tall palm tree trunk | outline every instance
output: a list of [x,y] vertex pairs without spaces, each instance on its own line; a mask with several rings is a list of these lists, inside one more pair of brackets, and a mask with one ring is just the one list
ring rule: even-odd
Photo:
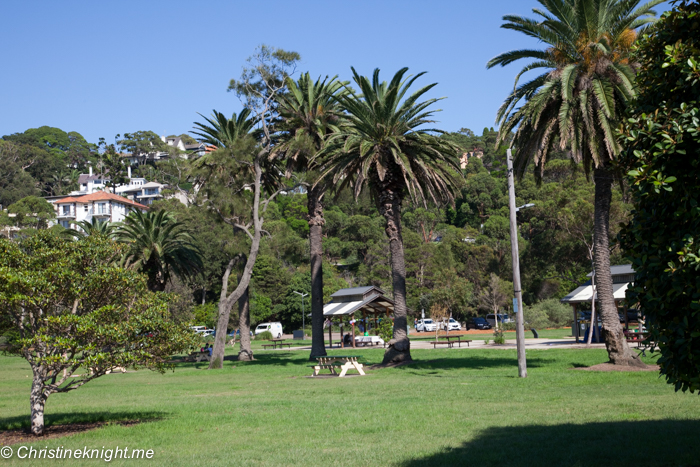
[[[630,350],[625,338],[614,301],[612,277],[610,273],[609,234],[609,219],[611,200],[611,189],[613,181],[613,175],[609,166],[602,165],[594,170],[595,190],[594,237],[594,262],[596,271],[595,282],[598,301],[600,306],[599,310],[602,321],[602,333],[611,363],[618,365],[639,366],[645,366],[635,353]],[[591,323],[591,333],[595,323]]]
[[247,287],[238,301],[239,315],[240,349],[238,356],[238,361],[250,361],[254,360],[253,353],[251,348],[250,329],[249,295],[249,289]]
[[385,218],[386,224],[385,230],[389,240],[391,259],[392,279],[394,306],[394,320],[393,337],[390,341],[383,359],[383,364],[405,362],[412,361],[410,350],[410,344],[407,332],[406,279],[403,242],[401,232],[401,200],[395,188],[386,186],[379,195],[379,212]]
[[307,193],[307,201],[309,216],[309,222],[310,229],[309,233],[310,249],[311,281],[311,303],[312,325],[312,346],[310,356],[310,361],[314,357],[326,355],[325,342],[323,332],[323,278],[322,257],[323,253],[322,242],[322,229],[325,222],[323,214],[323,207],[321,199],[323,191],[320,186],[310,189]]

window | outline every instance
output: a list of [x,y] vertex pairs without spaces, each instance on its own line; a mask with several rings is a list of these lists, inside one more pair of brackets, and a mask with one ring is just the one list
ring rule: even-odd
[[86,203],[84,206],[84,212],[87,213],[88,211],[88,206]]
[[70,207],[69,205],[66,205],[62,206],[62,213],[65,215],[69,215],[70,213]]
[[97,210],[97,214],[107,214],[108,212],[106,203],[98,203]]
[[64,228],[69,229],[70,227],[70,221],[65,220],[63,220],[59,222]]

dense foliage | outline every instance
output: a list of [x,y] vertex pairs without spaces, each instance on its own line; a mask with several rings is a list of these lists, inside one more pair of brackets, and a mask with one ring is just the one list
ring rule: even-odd
[[651,337],[659,346],[662,356],[659,360],[661,371],[677,390],[700,390],[700,241],[700,122],[700,5],[696,2],[682,2],[662,19],[643,40],[637,53],[642,69],[638,77],[640,92],[634,113],[626,125],[623,141],[627,146],[624,161],[628,168],[634,208],[632,221],[623,232],[622,239],[627,254],[631,259],[636,272],[635,287],[628,293],[631,299],[638,302],[646,315]]
[[31,397],[33,434],[41,434],[43,427],[43,411],[46,400],[51,394],[71,391],[117,367],[143,367],[163,372],[167,367],[170,356],[191,346],[193,336],[185,324],[176,324],[169,318],[167,296],[148,292],[145,278],[135,270],[121,267],[115,261],[120,255],[119,246],[104,236],[95,235],[76,241],[45,230],[18,241],[0,240],[0,320],[10,338],[6,350],[26,359],[32,368],[33,376]]

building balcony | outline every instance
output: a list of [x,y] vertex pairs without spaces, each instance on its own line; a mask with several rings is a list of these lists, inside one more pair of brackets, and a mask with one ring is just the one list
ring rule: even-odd
[[62,209],[59,210],[57,214],[57,218],[60,219],[66,219],[75,218],[76,214],[75,209],[71,208],[70,210],[66,211]]
[[98,207],[90,210],[90,214],[94,217],[110,217],[112,213],[111,206],[109,207],[100,208]]

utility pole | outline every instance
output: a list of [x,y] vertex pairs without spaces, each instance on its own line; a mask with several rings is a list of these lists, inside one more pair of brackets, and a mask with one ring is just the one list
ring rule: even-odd
[[302,332],[303,330],[302,340],[305,340],[305,322],[304,301],[304,297],[309,295],[306,293],[302,293],[295,291],[293,292],[301,296],[302,302]]
[[513,167],[511,149],[507,149],[507,168],[510,218],[510,228],[512,259],[513,277],[514,293],[515,297],[513,301],[514,309],[516,317],[516,337],[517,347],[518,369],[519,377],[523,378],[527,377],[527,372],[524,337],[524,324],[522,298],[519,264],[518,239],[517,222],[517,212],[515,196]]

